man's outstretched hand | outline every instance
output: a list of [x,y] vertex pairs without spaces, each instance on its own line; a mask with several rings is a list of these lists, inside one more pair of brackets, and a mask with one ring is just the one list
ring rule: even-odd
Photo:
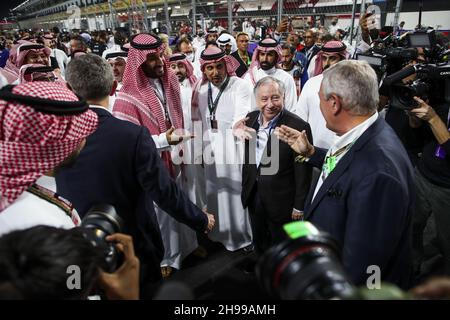
[[251,140],[256,133],[256,130],[252,128],[247,126],[246,123],[249,119],[247,116],[246,118],[239,120],[233,127],[233,135],[239,139],[242,140]]
[[283,125],[275,130],[275,133],[279,139],[286,143],[297,153],[305,157],[311,157],[315,151],[314,146],[310,144],[305,130],[301,132],[299,131],[284,125]]

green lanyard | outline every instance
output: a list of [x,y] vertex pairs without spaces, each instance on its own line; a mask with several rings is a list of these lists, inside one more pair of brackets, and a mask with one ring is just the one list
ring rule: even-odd
[[338,157],[349,149],[350,149],[354,142],[354,141],[339,149],[334,153],[332,155],[328,156],[325,158],[325,162],[322,169],[324,173],[325,173],[327,177],[335,168],[337,164],[337,159]]
[[223,92],[229,83],[230,77],[227,77],[227,78],[220,88],[220,90],[213,103],[212,94],[211,82],[209,82],[208,93],[208,108],[212,119],[215,119],[215,115],[217,106],[220,98]]

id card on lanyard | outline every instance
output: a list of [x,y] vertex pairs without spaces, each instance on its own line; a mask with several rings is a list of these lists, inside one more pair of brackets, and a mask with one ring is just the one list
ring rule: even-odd
[[218,123],[216,117],[216,111],[219,100],[223,92],[226,88],[229,82],[230,77],[227,77],[224,83],[221,85],[220,90],[213,102],[212,95],[212,91],[211,82],[208,83],[208,108],[210,116],[210,121],[211,129],[217,131],[218,129]]

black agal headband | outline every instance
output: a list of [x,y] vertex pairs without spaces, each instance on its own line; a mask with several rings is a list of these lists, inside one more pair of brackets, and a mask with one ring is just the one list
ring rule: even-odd
[[13,85],[5,85],[0,91],[0,99],[10,102],[16,102],[24,104],[31,107],[37,111],[44,113],[58,115],[71,115],[80,114],[88,110],[89,106],[81,97],[77,96],[80,100],[78,101],[65,101],[51,100],[42,98],[20,95],[12,93],[12,91],[15,86]]

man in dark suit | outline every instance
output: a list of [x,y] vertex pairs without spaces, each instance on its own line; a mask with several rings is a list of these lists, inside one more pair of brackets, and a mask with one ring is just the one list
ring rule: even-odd
[[112,204],[123,219],[125,224],[123,232],[133,237],[136,253],[141,262],[141,293],[144,298],[151,298],[154,284],[161,278],[160,265],[164,250],[158,223],[155,213],[153,201],[164,210],[177,220],[200,232],[210,231],[214,224],[214,217],[202,211],[191,202],[170,177],[161,160],[149,131],[145,128],[116,118],[108,111],[109,94],[113,94],[117,84],[114,80],[111,67],[104,59],[92,54],[88,54],[73,60],[69,63],[66,73],[66,78],[70,87],[90,104],[90,108],[98,114],[99,124],[95,135],[91,135],[75,164],[70,168],[59,172],[56,177],[58,193],[72,202],[81,217],[95,204]]
[[236,75],[241,78],[247,71],[252,59],[252,54],[248,51],[249,43],[250,39],[248,34],[244,32],[239,32],[236,37],[237,50],[230,54],[240,63],[239,67],[236,71]]
[[311,131],[309,125],[294,114],[284,109],[284,95],[285,87],[280,80],[269,76],[258,81],[255,87],[255,98],[260,110],[249,113],[245,119],[238,122],[234,129],[235,135],[246,140],[245,145],[245,159],[243,167],[242,190],[241,197],[244,208],[249,208],[253,237],[253,242],[257,254],[261,254],[272,245],[284,239],[283,225],[291,221],[300,219],[303,214],[305,200],[309,189],[311,178],[311,168],[304,164],[295,162],[296,153],[286,143],[282,142],[274,135],[275,129],[282,125],[293,127],[300,131],[305,130],[311,140]]
[[405,150],[395,133],[377,113],[378,97],[378,88],[376,74],[367,63],[360,61],[342,61],[325,71],[319,95],[321,110],[325,118],[327,127],[338,135],[335,142],[328,151],[314,147],[309,143],[305,134],[285,127],[280,128],[278,136],[301,155],[297,158],[323,170],[314,188],[311,188],[305,209],[305,218],[321,229],[331,234],[342,245],[342,258],[345,270],[356,285],[365,285],[369,276],[374,275],[368,270],[380,270],[379,280],[394,283],[403,288],[407,288],[411,279],[411,238],[410,230],[414,198],[413,170]]

